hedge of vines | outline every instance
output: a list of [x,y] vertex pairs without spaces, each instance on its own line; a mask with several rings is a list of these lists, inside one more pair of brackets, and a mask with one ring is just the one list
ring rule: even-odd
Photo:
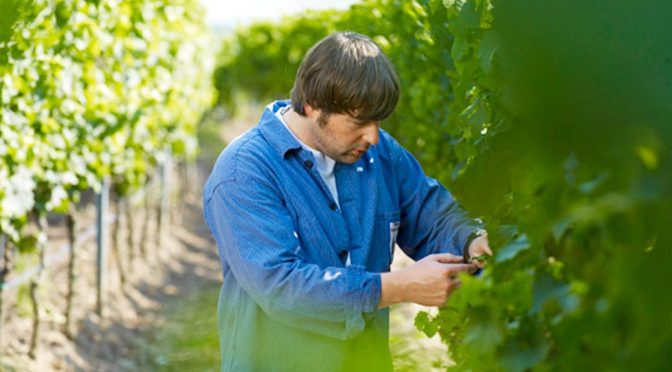
[[301,55],[315,42],[335,30],[351,30],[367,34],[381,45],[398,69],[402,83],[402,99],[395,114],[382,124],[419,158],[427,173],[442,180],[473,215],[483,218],[487,225],[495,256],[480,277],[464,277],[463,285],[435,317],[420,312],[415,324],[429,336],[439,333],[460,370],[661,370],[672,361],[672,111],[672,35],[669,31],[672,5],[664,0],[640,4],[618,0],[607,2],[581,2],[518,0],[427,0],[423,1],[367,0],[342,12],[311,13],[287,18],[278,23],[259,23],[239,30],[227,40],[215,76],[221,104],[233,109],[240,97],[265,101],[288,96]]
[[31,2],[3,0],[3,9],[10,9],[3,15],[0,48],[0,186],[0,232],[9,236],[13,242],[21,245],[23,227],[29,212],[66,211],[82,190],[99,187],[104,176],[111,176],[122,192],[142,186],[153,167],[162,160],[164,150],[169,149],[176,158],[193,157],[197,148],[195,133],[201,115],[212,103],[211,73],[213,65],[209,35],[199,3],[195,0],[35,0]]
[[[0,116],[0,242],[3,255],[0,270],[0,293],[10,275],[15,250],[32,258],[43,268],[47,243],[47,213],[66,213],[70,251],[65,332],[71,338],[71,315],[76,267],[75,226],[75,206],[82,192],[90,189],[99,190],[104,179],[111,179],[114,192],[120,201],[146,184],[156,168],[170,156],[175,160],[193,159],[197,152],[196,130],[202,114],[212,106],[213,92],[211,79],[214,63],[209,31],[204,21],[204,13],[198,0],[0,0]],[[33,327],[29,355],[35,358],[41,319],[40,274],[32,278],[29,288],[33,312]],[[0,327],[2,322],[2,299],[0,295]],[[114,247],[119,244],[114,233]]]

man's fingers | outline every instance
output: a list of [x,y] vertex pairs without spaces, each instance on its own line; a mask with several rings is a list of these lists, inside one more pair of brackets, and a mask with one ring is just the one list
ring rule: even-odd
[[449,283],[450,282],[447,290],[446,293],[447,296],[451,296],[453,292],[461,287],[462,283],[459,279],[449,279]]
[[451,279],[451,287],[452,287],[451,291],[460,287],[461,287],[462,283],[459,279]]
[[447,264],[456,263],[462,263],[463,261],[463,257],[454,255],[449,253],[440,253],[438,254],[434,254],[432,257],[438,262]]
[[478,253],[484,254],[490,256],[494,255],[493,254],[492,250],[490,249],[489,245],[485,244],[483,244],[479,246],[481,252]]
[[492,257],[493,253],[488,242],[487,234],[479,237],[473,242],[477,243],[475,248],[476,254],[477,255],[485,254]]
[[462,272],[474,273],[478,268],[476,265],[472,264],[457,263],[455,264],[449,264],[445,266],[448,268],[449,276],[455,276],[457,273]]
[[473,263],[477,268],[482,269],[483,269],[485,265],[484,262],[479,261],[477,260],[473,260]]

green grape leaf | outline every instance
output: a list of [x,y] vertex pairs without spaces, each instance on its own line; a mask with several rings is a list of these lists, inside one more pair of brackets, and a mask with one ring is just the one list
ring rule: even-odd
[[514,240],[498,250],[495,261],[499,263],[512,259],[519,253],[522,251],[529,249],[530,245],[526,235],[522,234]]

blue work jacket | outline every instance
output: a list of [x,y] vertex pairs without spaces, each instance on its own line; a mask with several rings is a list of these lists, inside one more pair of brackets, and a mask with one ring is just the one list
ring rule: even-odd
[[433,253],[446,252],[461,256],[468,238],[475,228],[474,220],[468,219],[447,190],[434,179],[426,177],[416,159],[385,131],[380,129],[378,145],[374,145],[354,164],[337,163],[334,169],[339,199],[337,204],[315,166],[313,154],[303,148],[274,113],[290,103],[278,100],[267,107],[258,125],[233,142],[221,153],[204,188],[204,209],[205,219],[217,244],[222,264],[223,281],[218,306],[218,318],[223,371],[316,371],[391,370],[391,361],[388,343],[388,309],[378,309],[381,291],[381,272],[389,272],[396,242],[407,255],[416,260]]

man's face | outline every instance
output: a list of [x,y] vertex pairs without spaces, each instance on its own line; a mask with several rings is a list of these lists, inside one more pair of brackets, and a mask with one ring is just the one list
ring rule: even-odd
[[361,122],[349,115],[343,114],[333,114],[327,115],[319,110],[306,110],[311,112],[307,115],[313,122],[310,128],[310,134],[316,149],[338,162],[349,164],[355,163],[368,149],[370,146],[378,143],[378,131],[380,123],[376,121]]

